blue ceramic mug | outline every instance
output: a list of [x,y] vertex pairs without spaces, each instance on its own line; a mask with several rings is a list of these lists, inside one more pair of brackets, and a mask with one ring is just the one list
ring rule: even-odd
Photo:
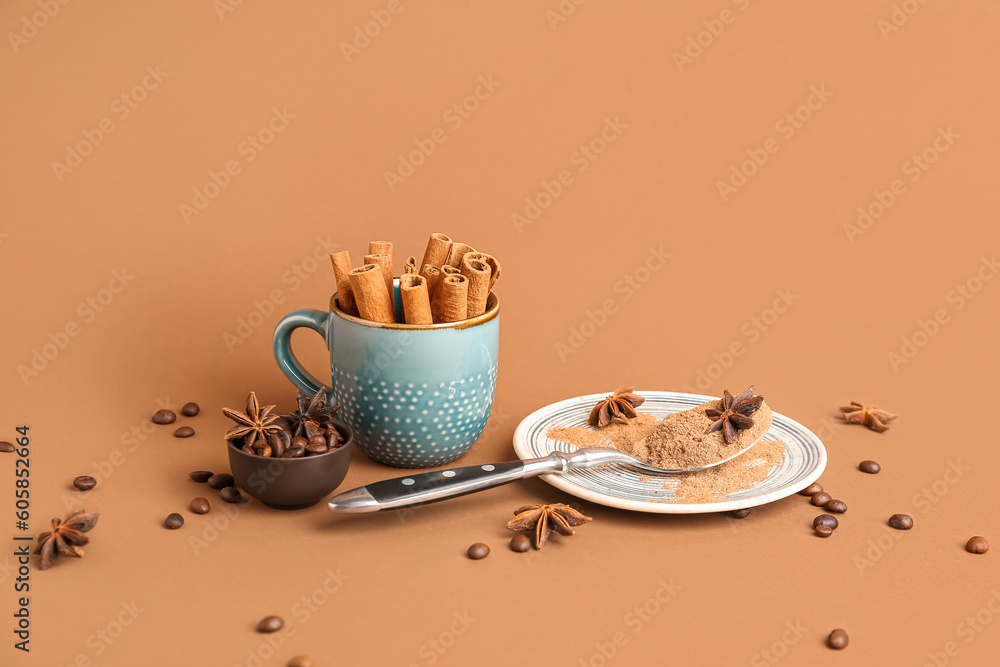
[[[331,298],[329,312],[310,309],[297,310],[283,317],[273,334],[273,351],[279,367],[294,385],[312,395],[325,385],[305,370],[290,348],[290,333],[302,326],[323,335],[331,354],[332,392],[328,391],[330,404],[341,406],[339,418],[353,430],[356,445],[373,460],[397,468],[423,468],[447,464],[468,451],[482,433],[491,412],[498,369],[499,335],[499,301],[490,293],[485,314],[462,322],[425,325],[375,323],[347,314],[339,308],[336,295]],[[396,281],[395,300],[398,320],[402,306]]]

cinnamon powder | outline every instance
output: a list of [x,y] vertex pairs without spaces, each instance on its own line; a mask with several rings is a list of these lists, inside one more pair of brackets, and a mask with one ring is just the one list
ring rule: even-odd
[[[715,457],[706,462],[716,461],[728,455],[723,448],[734,447],[741,449],[764,434],[771,423],[771,411],[764,403],[754,415],[755,427],[739,432],[736,443],[726,446],[720,433],[703,435],[711,421],[704,413],[705,408],[714,406],[707,403],[694,409],[672,414],[660,421],[650,415],[641,413],[634,419],[615,418],[607,427],[600,429],[585,427],[555,427],[546,432],[549,438],[580,447],[612,447],[660,467],[681,468],[705,464],[685,462],[705,460],[707,455],[698,457],[692,443],[683,441],[684,436],[701,438],[701,444],[708,440]],[[674,490],[672,502],[695,503],[710,503],[724,500],[734,493],[752,488],[767,478],[769,472],[783,461],[785,449],[781,441],[759,441],[753,448],[730,461],[708,469],[687,473],[664,475],[664,488]],[[674,462],[668,466],[653,460]],[[640,481],[649,481],[650,477],[643,474]],[[724,444],[711,441],[714,435]]]

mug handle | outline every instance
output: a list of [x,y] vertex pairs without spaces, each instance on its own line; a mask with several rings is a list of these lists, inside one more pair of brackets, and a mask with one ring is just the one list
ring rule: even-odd
[[291,349],[290,338],[293,331],[298,328],[308,328],[320,334],[329,345],[328,327],[329,323],[329,312],[312,309],[300,309],[292,312],[283,317],[276,327],[273,336],[273,353],[278,366],[287,378],[298,388],[313,397],[321,389],[326,389],[326,386],[304,368]]

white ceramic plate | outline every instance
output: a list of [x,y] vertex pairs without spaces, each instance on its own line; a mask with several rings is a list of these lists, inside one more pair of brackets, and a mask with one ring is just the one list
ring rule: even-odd
[[[725,501],[709,503],[679,503],[672,500],[673,490],[662,486],[671,476],[651,473],[623,464],[615,464],[542,476],[545,481],[571,494],[589,501],[613,507],[644,512],[688,514],[729,511],[762,505],[791,495],[816,481],[824,470],[827,460],[825,448],[817,436],[794,420],[774,412],[771,426],[763,439],[781,441],[786,448],[783,462],[771,470],[766,478],[754,487],[733,494]],[[548,438],[545,433],[553,427],[585,426],[592,406],[612,392],[607,392],[564,400],[537,410],[522,421],[514,432],[514,450],[521,459],[544,457],[555,451],[572,452],[577,448],[572,445]],[[658,418],[695,407],[716,397],[674,392],[641,391],[636,393],[647,399],[638,410]]]

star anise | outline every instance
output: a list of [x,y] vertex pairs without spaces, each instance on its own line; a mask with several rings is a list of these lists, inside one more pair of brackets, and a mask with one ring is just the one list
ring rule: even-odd
[[248,396],[245,413],[241,413],[228,408],[223,408],[223,413],[238,424],[225,434],[226,439],[243,439],[245,445],[252,445],[257,439],[266,440],[267,436],[280,430],[280,426],[272,424],[279,416],[269,414],[274,409],[275,405],[260,406],[255,394],[252,390]]
[[69,555],[77,557],[84,557],[84,551],[81,547],[88,543],[89,539],[84,533],[88,532],[95,526],[100,513],[86,514],[82,511],[72,511],[65,515],[62,521],[54,517],[51,521],[52,530],[41,533],[38,537],[38,546],[35,553],[41,555],[40,569],[48,569],[59,555]]
[[852,401],[850,406],[839,407],[845,420],[850,423],[856,423],[864,425],[877,432],[884,432],[890,428],[886,424],[898,416],[874,406],[866,406],[860,403]]
[[574,535],[573,527],[582,525],[593,519],[586,516],[569,506],[561,503],[545,505],[538,504],[524,506],[515,510],[516,517],[507,523],[507,529],[518,532],[534,530],[534,543],[535,549],[541,549],[546,542],[552,530],[564,535]]
[[706,415],[714,421],[706,431],[706,435],[721,429],[726,444],[732,444],[735,440],[737,431],[747,429],[753,426],[752,414],[757,411],[763,401],[763,396],[753,396],[754,386],[752,384],[746,391],[734,397],[725,389],[722,401],[723,410],[712,408],[706,409]]
[[339,410],[339,406],[326,407],[327,394],[325,388],[321,387],[313,397],[299,390],[297,396],[298,410],[290,415],[290,421],[293,426],[294,435],[299,436],[311,437],[322,431],[323,424],[334,418]]
[[608,396],[594,407],[588,418],[588,424],[597,426],[602,428],[610,424],[615,417],[632,418],[638,416],[635,408],[644,403],[645,398],[632,393],[635,387],[617,389],[613,394]]

